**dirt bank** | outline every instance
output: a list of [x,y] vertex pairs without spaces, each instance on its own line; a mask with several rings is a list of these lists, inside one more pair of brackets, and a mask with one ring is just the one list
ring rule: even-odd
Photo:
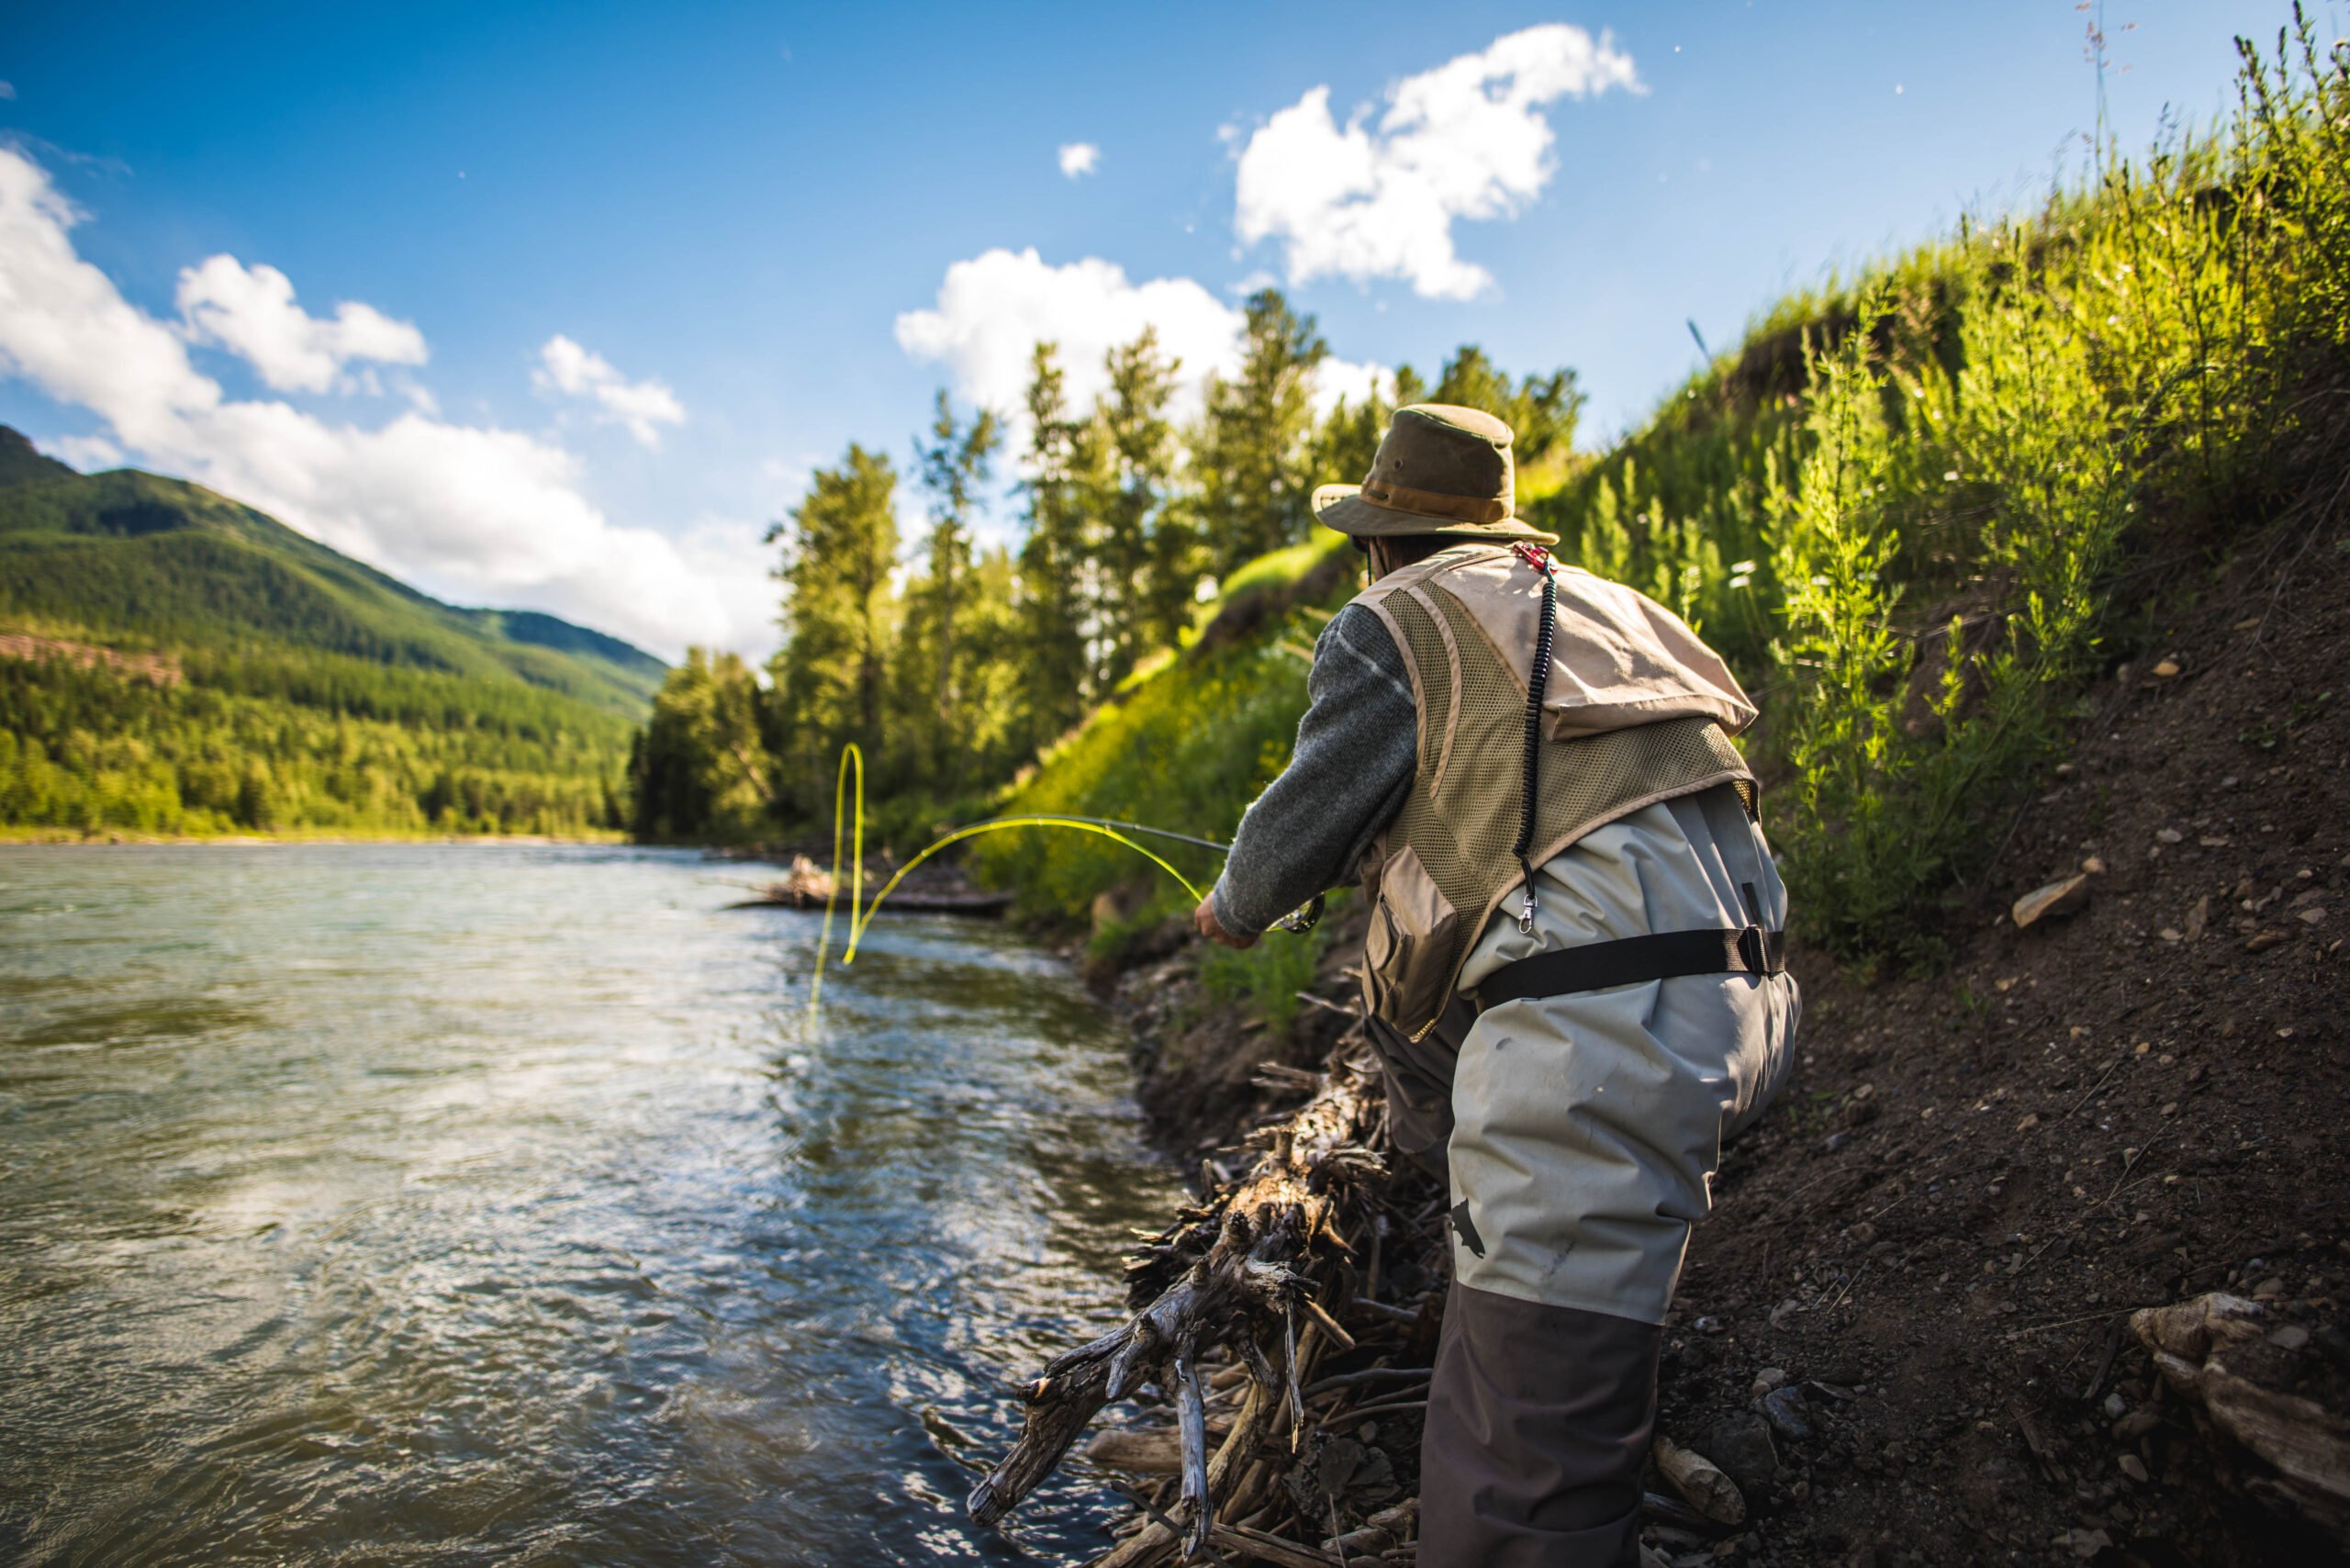
[[[1988,872],[1953,902],[1948,966],[1929,978],[1862,977],[1799,954],[1807,1006],[1797,1079],[1759,1128],[1726,1155],[1714,1217],[1698,1231],[1668,1333],[1662,1427],[1737,1474],[1752,1510],[1737,1532],[1664,1528],[1651,1538],[1667,1562],[1927,1564],[2054,1562],[2241,1565],[2341,1561],[2328,1542],[2255,1495],[2267,1484],[2165,1392],[2125,1326],[2129,1312],[2222,1289],[2260,1300],[2286,1332],[2275,1375],[2286,1389],[2350,1410],[2350,1238],[2342,1184],[2350,1067],[2343,1053],[2350,975],[2350,549],[2333,536],[2294,535],[2236,575],[2179,599],[2140,652],[2103,682],[2064,771],[2006,832]],[[1143,1101],[1162,1140],[1188,1164],[1231,1152],[1246,1126],[1296,1099],[1249,1082],[1258,1061],[1315,1064],[1350,1020],[1332,1008],[1307,1007],[1291,1037],[1275,1039],[1200,998],[1192,947],[1169,932],[1115,983],[1140,1032]],[[2008,913],[2019,895],[2086,870],[2086,903],[2019,931]],[[1315,990],[1344,1007],[1360,934],[1340,928]],[[1396,1429],[1379,1441],[1400,1481],[1417,1473],[1413,1435]]]

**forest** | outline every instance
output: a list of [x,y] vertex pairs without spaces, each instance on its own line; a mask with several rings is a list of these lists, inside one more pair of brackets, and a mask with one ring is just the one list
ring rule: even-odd
[[[1313,484],[1360,477],[1392,407],[1425,398],[1490,409],[1516,429],[1520,515],[1561,536],[1561,556],[1636,586],[1679,611],[1727,654],[1766,714],[1748,742],[1764,773],[1807,935],[1841,953],[1931,960],[1938,900],[1981,862],[2080,718],[2085,681],[2120,656],[2150,577],[2182,562],[2213,562],[2286,506],[2335,439],[2350,286],[2350,88],[2304,24],[2265,52],[2245,44],[2236,113],[2209,133],[2176,128],[2135,157],[2110,146],[2036,210],[1969,218],[1949,236],[1782,299],[1607,451],[1577,453],[1574,373],[1508,375],[1479,347],[1315,416],[1310,377],[1326,350],[1314,323],[1270,289],[1251,298],[1240,371],[1211,382],[1196,422],[1169,417],[1174,367],[1148,334],[1108,355],[1108,390],[1089,409],[1069,408],[1056,347],[1035,346],[1018,452],[1006,454],[999,412],[958,413],[944,393],[904,474],[884,451],[854,444],[776,528],[788,644],[766,672],[699,653],[668,678],[631,762],[632,825],[646,837],[758,838],[827,827],[840,746],[861,745],[885,835],[905,854],[939,824],[1011,809],[1089,812],[1221,837],[1286,757],[1315,632],[1360,581],[1353,555],[1307,516]],[[1136,875],[1117,847],[1072,834],[999,835],[974,851],[980,871],[1018,888],[1032,913],[1069,916]],[[1021,516],[1016,549],[975,548],[976,510],[997,465],[1011,462]],[[901,482],[920,487],[930,528],[901,542],[891,501]]]
[[540,613],[467,610],[439,603],[256,512],[196,486],[126,469],[87,476],[36,454],[18,433],[0,428],[0,832],[15,836],[285,834],[611,834],[623,816],[619,796],[631,729],[666,666],[628,644]]

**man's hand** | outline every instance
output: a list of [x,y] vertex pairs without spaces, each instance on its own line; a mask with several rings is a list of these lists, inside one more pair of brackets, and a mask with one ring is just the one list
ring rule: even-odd
[[1245,949],[1255,945],[1259,936],[1237,935],[1225,931],[1214,914],[1212,894],[1201,902],[1194,913],[1193,921],[1196,929],[1201,935],[1213,942],[1235,949]]

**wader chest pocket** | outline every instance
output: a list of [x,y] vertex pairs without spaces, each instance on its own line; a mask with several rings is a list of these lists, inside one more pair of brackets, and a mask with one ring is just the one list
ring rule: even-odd
[[1459,915],[1411,847],[1407,846],[1383,861],[1366,941],[1364,980],[1365,1011],[1410,1034],[1442,1012]]

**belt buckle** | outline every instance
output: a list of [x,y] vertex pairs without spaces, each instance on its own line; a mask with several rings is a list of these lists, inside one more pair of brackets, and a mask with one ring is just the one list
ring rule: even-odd
[[1763,931],[1759,925],[1750,925],[1740,929],[1737,937],[1737,950],[1743,968],[1749,972],[1760,975],[1766,970],[1766,944]]

